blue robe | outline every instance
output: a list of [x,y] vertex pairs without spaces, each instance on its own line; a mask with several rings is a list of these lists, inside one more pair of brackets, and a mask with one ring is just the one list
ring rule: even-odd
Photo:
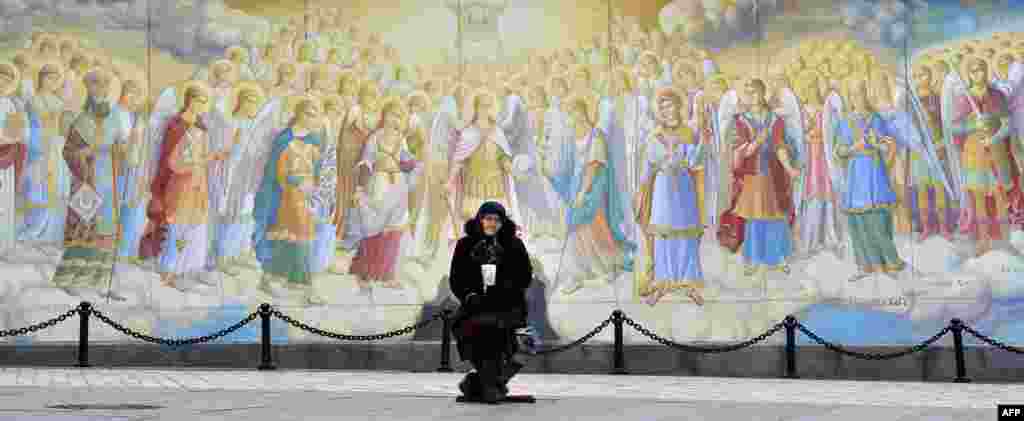
[[[268,238],[268,230],[276,224],[282,196],[283,188],[277,180],[278,164],[283,153],[293,141],[299,141],[320,147],[320,138],[312,132],[301,139],[296,139],[291,128],[287,128],[279,134],[273,142],[264,171],[259,190],[255,197],[254,215],[255,223],[253,228],[252,241],[258,260],[266,273],[274,273],[298,279],[312,272],[312,250],[310,244],[291,244],[291,242],[280,240],[272,240]],[[314,177],[318,178],[320,169],[318,164],[314,170]],[[295,259],[304,259],[304,261],[295,261]]]

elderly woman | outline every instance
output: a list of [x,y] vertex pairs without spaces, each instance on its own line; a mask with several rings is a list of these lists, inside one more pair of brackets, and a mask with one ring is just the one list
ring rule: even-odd
[[451,290],[462,304],[453,324],[459,354],[463,361],[471,361],[476,371],[466,376],[459,386],[465,399],[494,403],[504,400],[507,395],[507,383],[524,365],[515,358],[518,347],[515,335],[516,329],[526,326],[527,305],[525,295],[533,276],[529,255],[523,242],[518,238],[516,224],[508,218],[505,208],[497,202],[485,202],[479,209],[475,218],[468,220],[464,227],[465,236],[458,241],[454,250],[449,279]]

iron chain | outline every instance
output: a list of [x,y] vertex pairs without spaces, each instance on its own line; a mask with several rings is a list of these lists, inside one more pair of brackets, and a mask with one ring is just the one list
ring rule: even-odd
[[980,340],[999,349],[1010,352],[1020,354],[1024,354],[1024,349],[1008,345],[1004,343],[980,333],[968,326],[963,325],[963,329]]
[[60,323],[77,314],[78,309],[77,307],[48,320],[25,327],[6,330],[0,330],[0,338],[5,337],[11,337],[22,336],[55,326]]
[[867,360],[884,360],[893,359],[901,357],[924,350],[938,340],[943,336],[952,330],[949,326],[945,327],[936,334],[924,341],[912,347],[899,351],[883,354],[865,353],[853,351],[844,348],[840,345],[829,342],[823,339],[806,328],[803,324],[797,323],[797,328],[811,339],[821,345],[835,352],[855,358]]
[[542,355],[559,353],[583,344],[591,339],[606,328],[613,319],[610,317],[603,321],[585,335],[569,343],[546,349],[540,349],[534,352],[527,353],[533,355]]
[[381,340],[404,335],[411,333],[428,325],[434,321],[442,317],[442,313],[435,314],[433,317],[403,328],[379,334],[367,335],[350,335],[327,331],[309,325],[301,321],[294,319],[275,309],[271,313],[273,316],[299,329],[313,334],[338,340],[353,341],[370,341]]
[[739,343],[721,346],[702,346],[682,344],[660,336],[628,317],[624,317],[624,322],[645,336],[655,341],[667,346],[687,352],[706,353],[721,353],[734,351],[748,347],[765,340],[776,333],[785,326],[782,322],[777,323],[760,335]]
[[215,341],[236,331],[247,325],[258,317],[258,312],[251,313],[243,319],[233,325],[212,334],[197,337],[187,338],[176,338],[172,339],[156,337],[139,332],[122,325],[110,318],[100,311],[94,309],[90,311],[95,317],[116,330],[130,337],[151,343],[168,346],[179,346],[200,344]]

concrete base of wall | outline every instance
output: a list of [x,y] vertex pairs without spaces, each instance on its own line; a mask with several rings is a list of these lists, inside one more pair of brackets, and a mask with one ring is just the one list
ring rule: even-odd
[[[274,362],[279,369],[386,370],[424,372],[439,368],[441,346],[439,342],[415,341],[406,343],[344,344],[317,343],[278,345],[273,347]],[[655,375],[780,378],[785,374],[785,348],[778,346],[757,346],[722,354],[693,354],[680,352],[660,345],[626,345],[625,362],[628,374]],[[956,376],[953,348],[935,348],[893,360],[867,361],[845,357],[821,347],[805,346],[797,349],[797,375],[805,379],[827,379],[949,382]],[[255,369],[260,363],[260,346],[256,344],[209,344],[175,349],[144,344],[92,344],[89,351],[89,361],[95,367],[159,367],[241,369]],[[613,347],[609,344],[587,344],[558,354],[532,357],[524,373],[608,374],[612,365]],[[967,376],[972,382],[1024,382],[1024,360],[1018,355],[992,348],[971,347],[965,350]],[[77,344],[0,345],[0,366],[51,366],[74,367],[77,362]],[[903,348],[885,347],[862,347],[859,351],[878,353],[892,352]],[[468,365],[460,362],[452,346],[452,368],[458,371],[468,371]]]

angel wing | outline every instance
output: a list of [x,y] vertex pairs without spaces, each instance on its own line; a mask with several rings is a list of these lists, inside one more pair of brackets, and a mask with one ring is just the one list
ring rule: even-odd
[[428,141],[430,146],[427,160],[445,159],[449,161],[451,152],[452,134],[458,129],[455,124],[457,113],[457,103],[453,97],[449,96],[444,98],[431,124]]
[[943,81],[941,101],[941,110],[943,129],[943,144],[948,152],[946,156],[949,169],[953,176],[950,181],[957,189],[957,196],[962,204],[965,198],[962,186],[965,181],[959,154],[953,152],[958,150],[953,137],[955,126],[954,122],[956,109],[956,100],[963,95],[968,95],[966,85],[957,71],[953,70],[947,74]]
[[[798,98],[790,88],[784,87],[780,93],[780,107],[776,113],[783,119],[785,128],[785,140],[789,145],[789,149],[794,152],[793,161],[800,166],[806,161],[807,155],[804,139],[805,132],[803,111]],[[803,192],[804,182],[803,171],[793,191],[793,203],[794,209],[800,209]]]
[[958,196],[959,186],[950,181],[954,176],[940,160],[937,152],[933,135],[928,124],[928,118],[924,111],[923,103],[913,90],[910,81],[905,77],[898,80],[899,89],[904,101],[898,104],[900,108],[889,122],[890,130],[898,144],[919,153],[925,161],[935,176],[939,178],[950,197]]
[[729,183],[727,178],[732,166],[731,146],[727,134],[732,128],[734,119],[739,113],[739,96],[737,91],[731,89],[721,97],[713,123],[714,141],[711,145],[710,158],[706,163],[705,187],[707,202],[712,205],[706,206],[706,220],[710,226],[717,226],[719,217],[718,210],[723,194],[728,195],[729,189]]
[[258,190],[263,177],[263,173],[274,139],[279,133],[276,123],[279,114],[283,113],[283,101],[280,97],[266,102],[255,118],[255,123],[249,134],[243,154],[243,160],[249,168],[244,175],[238,174],[246,180],[246,191],[253,194]]
[[1007,101],[1011,120],[1011,126],[1013,130],[1013,134],[1019,138],[1024,135],[1024,63],[1016,62],[1011,68],[1009,79],[1011,84],[1011,93]]
[[[218,109],[214,108],[209,112],[205,114],[203,119],[207,127],[211,151],[220,152],[228,151],[239,127],[237,123]],[[221,213],[226,211],[228,190],[232,179],[232,166],[230,161],[216,161],[209,164],[208,171],[211,207]]]
[[548,178],[552,181],[553,187],[558,194],[563,203],[570,203],[574,199],[571,182],[572,175],[576,167],[576,143],[574,137],[574,131],[568,120],[568,116],[559,107],[553,106],[546,112],[545,120],[547,127],[545,136],[548,137],[547,144],[551,162],[550,174]]
[[526,113],[525,107],[520,96],[516,95],[510,95],[506,97],[504,109],[500,125],[506,136],[510,141],[514,154],[519,155],[527,154],[531,159],[535,158],[536,152],[535,144],[530,140],[532,139],[529,121],[529,117]]
[[1008,73],[1008,79],[1014,89],[1013,92],[1017,92],[1017,88],[1019,87],[1021,83],[1024,83],[1024,62],[1018,61],[1011,64]]
[[155,104],[145,131],[143,153],[142,169],[141,173],[144,191],[148,191],[150,183],[156,175],[159,164],[162,146],[167,127],[171,119],[178,111],[178,99],[175,87],[171,86],[166,88],[162,91]]
[[[822,126],[822,138],[826,157],[825,161],[828,167],[828,174],[831,180],[831,184],[837,193],[842,192],[847,184],[845,181],[845,168],[837,164],[834,160],[835,132],[838,119],[844,112],[845,105],[840,95],[836,91],[832,91],[823,105]],[[843,197],[841,193],[836,197]]]
[[626,139],[625,131],[619,122],[614,101],[606,96],[599,106],[599,112],[598,119],[599,129],[605,133],[606,141],[609,176],[615,184],[609,192],[609,200],[613,202],[613,209],[619,209],[623,215],[610,215],[615,220],[622,221],[619,229],[631,240],[629,234],[635,232],[635,218],[632,217],[633,213],[631,200],[634,190],[633,186],[629,184],[629,178],[622,173],[627,170]]

